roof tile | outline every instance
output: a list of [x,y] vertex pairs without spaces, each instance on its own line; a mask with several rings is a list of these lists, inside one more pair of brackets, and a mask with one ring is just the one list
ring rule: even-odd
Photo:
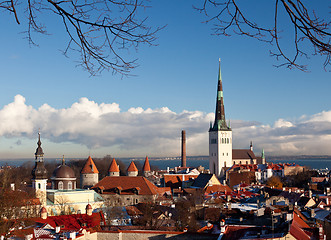
[[91,157],[92,156],[89,156],[84,166],[81,171],[82,174],[91,173],[99,173],[99,172],[94,162]]

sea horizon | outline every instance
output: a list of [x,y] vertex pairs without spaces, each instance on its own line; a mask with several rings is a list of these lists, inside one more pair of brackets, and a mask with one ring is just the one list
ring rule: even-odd
[[[326,168],[331,169],[331,156],[327,155],[293,155],[289,156],[271,156],[267,157],[266,161],[274,163],[295,163],[302,166],[306,166],[313,169],[324,169]],[[167,167],[172,168],[180,166],[181,162],[181,157],[180,156],[176,157],[149,157],[149,161],[152,166],[156,166],[160,169],[167,169]],[[208,156],[187,156],[187,167],[195,167],[202,166],[208,169],[209,163]],[[19,166],[25,163],[33,163],[35,159],[31,158],[9,158],[5,159],[0,159],[0,166],[8,165],[15,166]],[[132,161],[138,162],[143,164],[145,160],[145,157],[125,157],[121,158],[115,158],[128,165]],[[45,161],[56,161],[61,162],[61,158],[45,158]],[[66,160],[67,162],[81,160],[87,158],[68,158]]]

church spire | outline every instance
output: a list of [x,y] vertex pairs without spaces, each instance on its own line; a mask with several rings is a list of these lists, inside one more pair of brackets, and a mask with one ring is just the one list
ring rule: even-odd
[[40,132],[38,132],[38,140],[37,144],[38,146],[35,153],[35,160],[43,161],[41,160],[43,160],[43,156],[44,156],[43,150],[41,146],[42,142],[41,144],[40,133]]
[[212,128],[210,128],[210,131],[227,130],[231,130],[230,127],[227,126],[225,118],[224,104],[223,95],[222,79],[221,74],[221,63],[219,58],[219,65],[218,84],[217,95],[216,104],[215,119],[214,124]]

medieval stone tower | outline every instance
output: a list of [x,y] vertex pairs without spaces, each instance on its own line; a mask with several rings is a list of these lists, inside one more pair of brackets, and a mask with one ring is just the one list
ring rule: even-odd
[[232,167],[232,132],[231,128],[227,124],[225,118],[223,92],[220,60],[219,62],[218,86],[217,93],[216,104],[215,119],[213,124],[211,123],[209,131],[209,168],[212,174],[213,173],[218,177],[222,177],[225,172],[221,170],[225,167]]
[[90,188],[96,184],[97,182],[98,184],[99,179],[98,174],[99,176],[99,172],[91,156],[89,156],[85,163],[85,164],[81,171],[81,179],[80,177],[81,184],[81,188],[83,189]]

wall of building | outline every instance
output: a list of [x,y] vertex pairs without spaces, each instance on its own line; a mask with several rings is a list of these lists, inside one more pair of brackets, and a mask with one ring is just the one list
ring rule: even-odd
[[285,176],[290,175],[295,175],[299,173],[304,171],[304,167],[302,166],[284,166],[284,174]]
[[157,239],[188,240],[202,240],[206,239],[210,240],[217,239],[219,235],[203,234],[197,234],[199,233],[194,234],[178,232],[169,232],[155,231],[151,231],[145,230],[147,231],[133,231],[111,232],[98,232],[97,235],[97,239],[100,240],[116,239],[117,240],[136,240]]
[[103,194],[101,195],[109,205],[110,206],[121,206],[134,205],[143,202],[155,202],[156,198],[156,195],[138,195],[134,194],[130,195],[110,194]]
[[81,174],[81,179],[80,177],[81,184],[81,188],[90,188],[96,184],[97,182],[98,184],[98,173],[89,173],[87,174]]

